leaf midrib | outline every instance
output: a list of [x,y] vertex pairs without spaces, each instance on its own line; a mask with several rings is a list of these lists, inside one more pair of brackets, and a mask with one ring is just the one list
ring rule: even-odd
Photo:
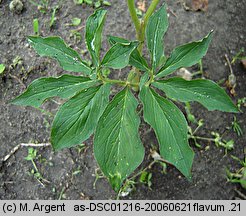
[[[61,142],[59,141],[63,139],[63,138],[71,129],[78,121],[78,118],[79,120],[82,116],[85,110],[88,109],[90,110],[91,106],[91,105],[94,101],[94,99],[96,95],[100,89],[98,89],[95,93],[91,94],[94,96],[91,96],[92,99],[88,101],[89,102],[85,105],[84,109],[80,109],[77,113],[76,115],[78,115],[78,116],[74,122],[69,128],[61,137],[58,142]],[[86,121],[87,123],[88,117],[87,115],[85,123]],[[65,122],[69,121],[69,120],[68,118]],[[65,124],[64,122],[63,124]],[[61,126],[62,128],[62,125]]]
[[[44,47],[48,47],[56,51],[56,50],[60,52],[59,53],[63,54],[67,57],[66,58],[72,59],[73,61],[74,57],[73,57],[66,52],[60,49],[57,49],[57,46],[54,46],[51,44],[48,45],[44,43],[40,43],[40,41],[38,44],[40,44],[44,46]],[[87,69],[88,70],[90,70],[90,68],[84,63],[79,55],[74,51],[77,55],[76,54],[76,58],[78,58],[76,62],[79,62],[80,64],[81,65]],[[66,48],[71,49],[68,45],[67,47],[66,44],[63,42],[65,46]],[[35,43],[31,40],[33,39],[29,39],[35,44],[33,45],[37,46],[37,44],[38,43]],[[47,55],[45,54],[39,54],[42,55]],[[60,41],[60,38],[59,39]]]
[[[120,121],[117,123],[116,124],[114,128],[117,128],[119,124],[119,135],[114,142],[113,145],[117,145],[117,153],[116,157],[117,159],[116,163],[119,164],[119,160],[121,140],[120,139],[122,131],[123,126],[122,125],[124,118],[122,120],[122,116],[123,117],[126,110],[127,109],[123,109],[123,108],[127,106],[125,106],[127,101],[126,99],[128,92],[128,90],[126,90],[125,96],[122,96],[124,97],[120,100],[124,100],[123,103],[122,108],[123,106],[122,110],[120,117]],[[108,140],[110,136],[114,131],[113,129],[112,131],[109,135],[107,139],[107,144],[108,142]],[[117,144],[118,142],[118,146]],[[110,153],[111,155],[111,152]]]
[[[111,56],[116,52],[118,51],[116,49],[114,52],[109,55],[108,59],[110,59],[110,61],[105,62],[107,63],[102,63],[103,66],[107,66],[107,65],[112,63],[115,59],[119,58],[119,56],[113,55],[117,57],[111,58]],[[126,52],[121,53],[121,55],[120,56],[125,54],[126,53],[130,51],[130,49],[128,50],[124,51]],[[128,45],[129,47],[132,45]],[[130,58],[129,56],[128,59]]]
[[[171,67],[175,66],[187,56],[187,54],[193,51],[193,49],[197,48],[197,46],[199,46],[198,42],[196,42],[197,44],[196,46],[190,49],[186,52],[185,53],[176,63],[172,64],[179,56],[180,54],[181,56],[181,53],[175,57],[175,59],[171,62],[169,64],[170,65],[165,68],[155,76],[158,77],[162,74],[169,70]],[[167,62],[168,63],[168,59]]]
[[[185,88],[179,87],[179,89],[180,89],[194,95],[194,93],[190,90]],[[166,83],[163,85],[167,85],[170,89],[174,89],[172,90],[178,93],[174,87],[173,86]],[[203,98],[207,99],[208,98],[204,95],[198,92],[196,92],[196,94]],[[224,106],[227,106],[224,102],[223,100],[219,100],[220,103],[224,104]],[[210,97],[209,99],[212,101],[218,102],[217,101],[217,100]],[[198,101],[203,104],[204,104],[202,100],[201,102],[198,98],[197,101]],[[160,81],[159,83],[161,83]]]
[[[165,112],[159,104],[158,101],[152,93],[153,92],[150,92],[152,96],[156,102],[156,103],[158,106],[160,110],[162,110],[163,115],[164,113],[165,118],[168,123],[169,128],[171,129],[172,135],[173,136],[175,141],[175,145],[178,146],[178,150],[180,153],[181,157],[182,157],[180,161],[185,161],[185,164],[184,162],[187,171],[188,170],[190,169],[187,166],[185,158],[181,150],[180,149],[180,148],[175,135],[174,136],[174,131],[170,123],[169,124],[169,119],[167,118],[166,114]],[[172,120],[172,122],[178,127],[175,121],[174,122],[173,119],[171,119],[170,120]]]
[[[160,22],[160,17],[158,17],[157,20],[157,25],[155,27],[155,34],[153,48],[152,58],[153,60],[153,65],[155,65],[157,64],[156,57],[156,53],[157,55],[156,51],[156,47],[158,46],[156,46],[158,34],[157,28],[158,29]],[[155,61],[155,64],[154,63]]]

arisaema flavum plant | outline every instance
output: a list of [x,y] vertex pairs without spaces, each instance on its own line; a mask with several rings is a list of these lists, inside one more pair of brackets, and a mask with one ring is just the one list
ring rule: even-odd
[[[183,102],[197,101],[209,110],[217,110],[225,112],[238,112],[238,110],[224,90],[213,81],[202,79],[187,81],[181,78],[167,76],[183,67],[189,67],[199,62],[206,53],[212,38],[212,31],[201,40],[176,47],[167,58],[164,54],[164,46],[163,39],[168,27],[168,18],[165,3],[156,10],[159,0],[153,0],[145,15],[140,21],[137,17],[134,0],[128,0],[127,4],[136,30],[136,40],[133,41],[113,36],[107,36],[110,47],[101,60],[100,53],[103,29],[106,18],[107,11],[103,9],[98,9],[87,19],[85,33],[86,44],[92,60],[93,66],[89,66],[86,62],[82,60],[78,53],[66,45],[60,37],[49,37],[29,36],[28,40],[39,55],[54,58],[58,61],[61,67],[66,71],[77,72],[78,76],[66,74],[56,78],[52,77],[38,79],[32,82],[26,91],[12,101],[12,104],[37,107],[41,106],[46,100],[56,96],[67,100],[61,105],[53,121],[50,138],[53,149],[57,150],[74,146],[80,144],[94,134],[94,154],[100,168],[109,181],[115,191],[119,191],[125,179],[140,165],[143,160],[145,152],[139,134],[140,117],[136,110],[139,103],[143,104],[143,118],[153,128],[159,143],[160,154],[163,159],[177,168],[187,179],[191,179],[191,171],[194,154],[188,142],[188,127],[186,119],[183,114],[172,101],[175,100]],[[111,79],[102,72],[106,69],[122,69],[129,65],[133,67],[126,80],[117,80]],[[109,101],[110,91],[114,85],[122,86],[122,90]],[[146,59],[141,53],[146,42],[150,60]],[[165,93],[165,98],[156,92],[157,88]],[[138,98],[134,96],[138,94]]]

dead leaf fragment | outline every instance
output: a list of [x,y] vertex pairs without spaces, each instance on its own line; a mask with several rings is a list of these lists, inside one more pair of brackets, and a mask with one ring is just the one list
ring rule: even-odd
[[142,12],[146,12],[146,0],[141,0],[137,2],[137,5],[138,9],[142,11]]
[[242,59],[244,60],[241,60],[242,66],[243,64],[244,69],[246,69],[246,59]]
[[192,80],[192,75],[190,71],[185,68],[182,68],[180,69],[176,72],[177,76],[182,77],[184,79],[189,81]]
[[208,0],[192,0],[192,9],[195,11],[200,11],[198,10],[206,12],[208,9]]

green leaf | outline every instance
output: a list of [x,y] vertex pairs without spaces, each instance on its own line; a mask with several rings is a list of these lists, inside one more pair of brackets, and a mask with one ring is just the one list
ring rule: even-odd
[[110,85],[100,85],[102,86],[93,87],[83,90],[65,103],[61,106],[55,117],[52,125],[51,138],[51,142],[54,149],[56,150],[69,147],[80,144],[91,136],[95,129],[98,121],[109,101]]
[[83,0],[74,0],[74,3],[79,5],[83,3]]
[[140,91],[144,85],[148,82],[149,78],[149,74],[150,73],[146,72],[141,76],[139,85]]
[[92,80],[86,77],[67,75],[63,75],[63,76],[56,78],[51,77],[47,78],[41,78],[34,81],[30,84],[26,91],[19,96],[10,102],[13,104],[17,105],[28,106],[39,107],[46,99],[57,96],[65,99],[73,96],[78,92],[86,88],[88,88],[98,83],[98,81]]
[[[141,56],[137,48],[131,53],[129,63],[130,65],[135,67],[141,70],[142,71],[148,71],[149,69],[147,61]],[[125,39],[113,36],[108,36],[108,40],[111,45],[113,45],[117,43],[129,43],[130,41]]]
[[229,96],[225,92],[222,88],[215,83],[209,80],[200,79],[189,81],[183,80],[185,79],[174,77],[176,78],[171,78],[167,80],[160,80],[153,83],[153,87],[154,86],[160,89],[165,92],[168,97],[174,99],[184,102],[196,101],[200,103],[204,106],[210,111],[214,110],[218,110],[228,112],[238,112],[237,107],[233,103]]
[[144,149],[138,133],[140,121],[139,117],[136,112],[136,108],[138,104],[136,99],[128,88],[126,88],[117,94],[107,107],[104,112],[99,121],[94,138],[94,151],[95,157],[104,175],[109,178],[110,183],[115,191],[119,191],[122,183],[139,165],[142,161],[144,157]]
[[85,62],[83,62],[77,52],[72,49],[65,44],[63,40],[59,37],[48,37],[44,38],[36,36],[29,36],[28,38],[30,42],[33,47],[37,52],[39,55],[44,56],[51,57],[57,59],[63,69],[68,71],[75,72],[80,72],[86,75],[89,75],[91,71],[91,68],[87,66]]
[[39,35],[39,21],[36,17],[34,20],[33,18],[33,30],[35,35]]
[[165,3],[161,8],[152,15],[149,19],[146,30],[146,34],[147,46],[151,54],[152,64],[152,69],[155,71],[158,65],[160,60],[164,53],[164,49],[163,38],[168,28],[168,20],[166,8],[166,7]]
[[82,19],[78,18],[74,17],[76,18],[72,18],[72,24],[73,26],[77,26],[80,25],[81,21],[81,20]]
[[104,57],[101,63],[102,66],[111,68],[116,69],[120,69],[126,67],[129,63],[130,56],[132,52],[136,49],[139,43],[137,42],[129,42],[125,43],[117,43],[111,47]]
[[111,6],[111,3],[108,1],[103,1],[103,5],[107,6]]
[[92,60],[95,66],[99,66],[100,58],[99,60],[100,54],[101,45],[102,35],[101,37],[104,24],[107,11],[102,9],[98,9],[100,10],[96,10],[87,20],[86,25],[86,40],[87,46],[92,58]]
[[85,3],[89,5],[92,5],[93,3],[93,1],[91,0],[84,0]]
[[185,118],[182,112],[170,101],[164,98],[159,95],[152,89],[143,85],[140,95],[140,98],[143,103],[144,109],[144,119],[154,130],[158,140],[160,147],[160,155],[167,161],[172,164],[176,167],[189,179],[191,178],[191,170],[194,154],[188,143],[188,126]]
[[5,69],[5,65],[4,64],[0,64],[0,74],[2,74],[3,73]]
[[167,60],[164,66],[161,68],[155,78],[159,78],[167,75],[170,74],[180,68],[185,67],[189,67],[197,63],[202,57],[206,55],[209,45],[212,39],[212,34],[212,30],[205,38],[199,41],[186,44],[175,48],[171,54],[171,55]]
[[97,8],[99,8],[101,6],[101,2],[99,1],[98,1],[94,3],[94,7]]

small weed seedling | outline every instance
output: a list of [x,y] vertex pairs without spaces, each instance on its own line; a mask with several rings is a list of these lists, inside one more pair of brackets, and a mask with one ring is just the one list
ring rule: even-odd
[[33,168],[32,170],[31,168],[30,174],[34,176],[42,186],[44,186],[43,182],[48,183],[50,182],[46,180],[39,171],[35,162],[35,159],[37,159],[37,150],[33,148],[28,148],[28,154],[26,158],[25,156],[25,160],[30,161],[32,162]]
[[244,52],[244,48],[241,48],[239,52],[234,56],[231,62],[231,64],[236,64],[234,63],[238,60],[245,60],[246,58],[246,56],[243,56]]
[[5,69],[5,65],[4,64],[0,64],[0,74],[2,74],[3,73]]
[[37,8],[40,12],[45,14],[49,9],[49,5],[50,1],[48,0],[39,0],[35,1],[33,0],[29,0],[30,3],[36,6],[37,6]]
[[97,8],[101,7],[102,6],[111,6],[111,3],[109,1],[103,0],[74,0],[75,4],[82,5],[80,4],[85,4],[92,7]]
[[241,107],[242,109],[242,106],[246,107],[246,97],[238,99],[237,104],[238,109],[242,112]]
[[237,120],[236,116],[235,115],[231,126],[233,130],[238,136],[242,136],[243,134],[243,132],[239,123]]
[[33,20],[33,30],[35,35],[39,35],[39,22],[37,18],[36,18],[34,19]]
[[235,160],[237,161],[241,164],[241,168],[234,173],[230,172],[230,170],[228,169],[226,170],[227,176],[228,181],[234,183],[240,183],[243,188],[246,189],[246,158],[245,156],[244,160],[240,160],[240,159],[234,156],[230,156]]
[[[212,31],[201,40],[176,47],[168,57],[164,57],[164,49],[163,38],[168,28],[168,18],[165,3],[155,12],[159,0],[153,0],[142,19],[138,20],[134,0],[127,0],[129,11],[136,29],[137,40],[133,41],[113,36],[108,37],[110,48],[101,60],[100,53],[102,37],[102,33],[107,11],[103,9],[98,9],[87,19],[85,36],[87,45],[92,61],[92,67],[83,61],[77,52],[68,47],[60,37],[45,37],[31,36],[27,38],[39,55],[55,58],[64,70],[79,73],[79,76],[65,74],[57,78],[41,78],[34,81],[25,92],[12,101],[12,104],[39,107],[47,99],[54,97],[60,97],[67,100],[59,109],[53,121],[51,132],[51,143],[55,150],[67,148],[80,144],[87,139],[94,133],[94,154],[101,170],[108,179],[113,189],[118,192],[124,181],[141,163],[144,157],[144,148],[139,135],[140,118],[136,110],[140,102],[143,106],[143,112],[144,120],[153,128],[159,143],[160,155],[166,162],[175,166],[190,181],[194,153],[188,142],[188,126],[184,115],[170,99],[177,100],[183,102],[197,101],[210,110],[217,110],[237,113],[238,110],[224,90],[211,80],[199,79],[189,81],[176,77],[170,78],[166,77],[182,67],[189,67],[199,62],[206,53],[212,38]],[[125,80],[117,80],[109,78],[105,69],[122,69],[129,65],[134,66]],[[113,85],[121,86],[122,90],[109,102],[110,89]],[[145,41],[150,55],[150,61],[143,57],[142,52]],[[156,92],[155,88],[165,92],[166,98]],[[132,91],[138,92],[139,100],[138,101]]]
[[50,21],[49,27],[52,28],[54,26],[56,19],[56,15],[57,11],[59,8],[59,6],[54,6],[56,7],[52,8],[52,11]]

